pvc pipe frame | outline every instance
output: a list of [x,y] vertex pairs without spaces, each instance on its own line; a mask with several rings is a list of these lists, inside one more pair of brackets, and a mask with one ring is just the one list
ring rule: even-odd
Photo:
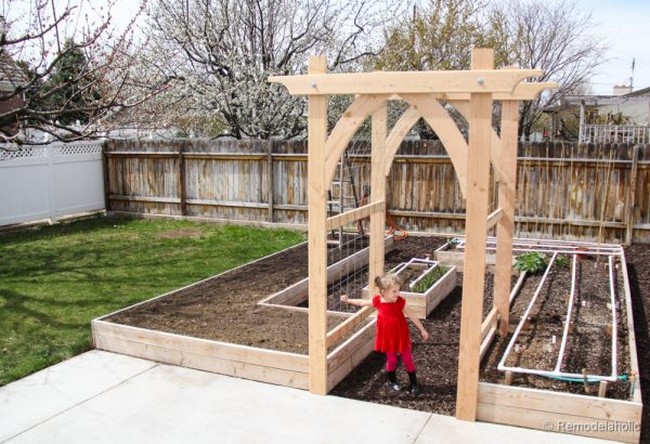
[[[610,244],[602,244],[587,242],[574,242],[570,244],[560,241],[541,240],[515,239],[513,245],[513,251],[530,251],[534,246],[534,251],[551,252],[559,252],[563,254],[572,254],[576,253],[581,254],[599,255],[607,254],[605,255],[614,254],[621,255],[623,250],[620,245]],[[496,238],[492,237],[488,237],[486,244],[486,250],[496,250]],[[463,250],[465,243],[465,239],[461,237],[454,238],[456,245],[456,249]],[[583,251],[576,248],[587,248]]]
[[[415,264],[424,264],[430,269],[434,268],[440,265],[438,261],[427,259],[413,258],[406,262],[400,263],[399,265],[391,270],[391,273],[397,274],[406,268],[410,265]],[[413,288],[425,275],[427,273],[423,273],[409,285],[409,288]]]
[[510,371],[516,373],[522,373],[555,378],[566,378],[583,380],[587,382],[604,381],[618,381],[617,364],[617,323],[614,282],[615,282],[613,257],[609,256],[609,276],[610,300],[612,316],[612,362],[611,366],[612,372],[609,376],[560,372],[568,337],[570,322],[575,295],[577,254],[573,254],[572,278],[570,299],[564,326],[562,340],[555,367],[553,371],[506,366],[505,362],[510,354],[540,292],[558,253],[555,251],[538,286],[536,291],[518,325],[497,367],[501,371]]

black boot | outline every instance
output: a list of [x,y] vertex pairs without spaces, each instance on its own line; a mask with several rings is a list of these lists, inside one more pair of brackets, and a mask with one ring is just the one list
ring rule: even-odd
[[400,391],[401,387],[398,382],[397,379],[396,375],[396,371],[387,371],[388,380],[387,384],[392,390],[396,391]]
[[416,372],[414,371],[412,372],[408,372],[409,380],[410,384],[407,390],[410,394],[416,395],[420,393],[420,389],[418,384],[417,381]]

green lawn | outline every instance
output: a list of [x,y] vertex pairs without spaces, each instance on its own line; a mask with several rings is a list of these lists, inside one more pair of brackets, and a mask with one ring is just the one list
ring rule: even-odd
[[0,235],[0,386],[92,348],[90,325],[91,319],[205,278],[304,241],[306,236],[303,232],[279,229],[270,229],[168,220],[133,220],[104,217]]

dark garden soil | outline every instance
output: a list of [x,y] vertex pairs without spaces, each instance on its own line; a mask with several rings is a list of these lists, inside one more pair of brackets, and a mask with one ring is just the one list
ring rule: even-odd
[[[307,354],[307,313],[257,305],[258,301],[291,285],[307,276],[307,248],[301,245],[114,315],[107,321],[231,343]],[[416,396],[389,391],[385,385],[384,356],[374,352],[332,391],[332,395],[447,415],[455,413],[462,285],[462,274],[459,274],[457,287],[423,322],[431,338],[423,343],[416,329],[412,328],[413,352],[423,392]],[[572,341],[567,343],[562,371],[605,375],[611,372],[611,333],[609,303],[609,278],[603,261],[591,257],[580,260],[577,269],[578,282],[571,334]],[[570,268],[556,267],[549,276],[531,313],[534,321],[520,335],[516,354],[509,357],[504,364],[553,370],[562,335],[567,293],[571,290]],[[641,442],[650,441],[650,338],[650,246],[634,245],[625,249],[631,289],[637,348],[644,405]],[[444,243],[446,239],[412,236],[395,242],[395,249],[386,256],[386,267],[391,268],[414,257],[434,257],[433,251]],[[585,394],[585,386],[581,383],[559,381],[554,379],[516,374],[511,384],[516,385]],[[510,339],[510,334],[505,338],[495,340],[482,364],[480,380],[502,383],[505,376],[496,367]],[[355,282],[367,282],[367,274],[360,274],[354,279],[331,287],[328,309],[338,311],[356,311],[356,307],[339,303],[338,296],[344,292],[359,298],[361,289]],[[537,287],[540,277],[527,277],[511,309],[511,335]],[[629,370],[625,316],[619,316],[617,329],[619,374]],[[609,383],[607,394],[609,398],[628,399],[629,381]],[[487,272],[485,282],[484,316],[491,308],[492,274]],[[332,263],[348,252],[332,249],[327,262]],[[623,280],[620,269],[616,276],[617,293],[622,294]],[[400,368],[397,375],[406,383],[406,373]],[[622,300],[616,300],[617,305],[624,308]],[[331,319],[332,326],[341,320]]]

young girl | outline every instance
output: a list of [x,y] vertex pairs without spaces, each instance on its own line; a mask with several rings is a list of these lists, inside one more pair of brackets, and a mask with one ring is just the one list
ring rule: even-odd
[[416,375],[416,371],[411,352],[411,341],[408,326],[404,314],[408,316],[415,326],[419,329],[423,339],[427,340],[429,335],[418,318],[410,312],[406,305],[406,301],[398,294],[402,283],[399,277],[390,274],[375,278],[375,283],[380,291],[380,295],[375,295],[372,300],[368,299],[351,299],[346,295],[341,295],[341,301],[347,303],[358,306],[374,306],[378,311],[376,329],[375,350],[386,354],[386,371],[389,380],[387,384],[395,391],[401,390],[396,377],[397,357],[400,353],[404,365],[408,373],[410,384],[406,391],[416,395],[419,391]]

